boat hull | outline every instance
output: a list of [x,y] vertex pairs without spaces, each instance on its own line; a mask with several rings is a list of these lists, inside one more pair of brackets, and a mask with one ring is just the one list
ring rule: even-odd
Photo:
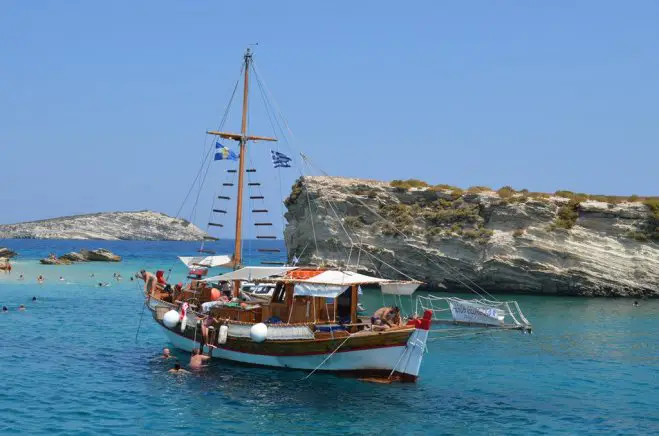
[[[212,357],[243,364],[269,367],[328,372],[361,377],[383,377],[412,382],[417,379],[429,331],[420,329],[408,329],[397,332],[385,333],[381,335],[354,335],[349,338],[344,337],[329,341],[267,341],[263,343],[257,343],[245,338],[231,338],[222,346],[210,349]],[[174,347],[187,352],[199,347],[200,343],[182,334],[178,328],[170,329],[156,321],[168,340]],[[208,354],[209,348],[204,346],[204,352]]]

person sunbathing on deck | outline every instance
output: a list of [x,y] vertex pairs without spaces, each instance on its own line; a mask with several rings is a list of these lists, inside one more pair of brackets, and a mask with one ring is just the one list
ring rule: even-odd
[[198,349],[194,349],[191,357],[189,367],[191,368],[198,369],[204,367],[206,362],[211,359],[211,356],[206,356]]
[[373,330],[385,330],[397,326],[401,325],[402,321],[400,315],[400,309],[396,306],[391,307],[382,307],[376,311],[371,319]]

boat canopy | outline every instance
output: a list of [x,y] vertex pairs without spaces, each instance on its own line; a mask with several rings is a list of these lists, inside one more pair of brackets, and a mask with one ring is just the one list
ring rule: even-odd
[[347,286],[359,284],[379,284],[391,282],[390,280],[369,276],[349,271],[327,270],[308,278],[290,280],[296,283],[318,284],[327,285],[343,285]]
[[297,269],[297,267],[271,267],[249,266],[231,272],[207,278],[202,281],[207,282],[228,281],[239,280],[245,280],[249,281],[261,279],[268,277],[281,275],[291,270]]
[[179,259],[187,266],[191,268],[196,266],[211,267],[215,267],[224,266],[228,267],[233,265],[233,260],[231,255],[215,255],[213,256],[201,256],[189,257],[179,256]]

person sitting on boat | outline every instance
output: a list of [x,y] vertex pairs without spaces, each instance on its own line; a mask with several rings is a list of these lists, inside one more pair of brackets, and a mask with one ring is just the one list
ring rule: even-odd
[[400,309],[396,306],[391,307],[382,307],[376,311],[371,319],[371,322],[374,330],[383,330],[388,329],[392,327],[401,325],[402,321],[400,315]]
[[210,351],[208,356],[203,355],[200,349],[193,349],[191,358],[189,366],[196,369],[204,367],[205,362],[211,359]]

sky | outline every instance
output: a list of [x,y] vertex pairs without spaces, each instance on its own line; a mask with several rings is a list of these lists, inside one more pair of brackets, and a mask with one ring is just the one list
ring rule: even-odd
[[[272,1],[44,1],[3,0],[0,4],[0,203],[0,224],[90,212],[149,209],[176,215],[195,177],[210,139],[204,131],[218,127],[239,73],[244,49],[253,43],[255,66],[294,134],[278,145],[288,155],[303,151],[330,175],[388,180],[418,178],[433,184],[503,186],[547,192],[559,190],[616,195],[659,195],[659,1],[578,1],[530,2],[516,1],[334,1],[330,2]],[[280,201],[304,167],[274,171],[269,160],[270,143],[253,143],[249,153],[257,169],[253,181],[261,182],[277,235],[281,233]],[[212,199],[219,192],[231,163],[214,162],[192,214],[196,188],[180,214],[205,228]],[[257,85],[252,82],[251,134],[273,135]],[[240,92],[230,110],[225,130],[240,131]]]

